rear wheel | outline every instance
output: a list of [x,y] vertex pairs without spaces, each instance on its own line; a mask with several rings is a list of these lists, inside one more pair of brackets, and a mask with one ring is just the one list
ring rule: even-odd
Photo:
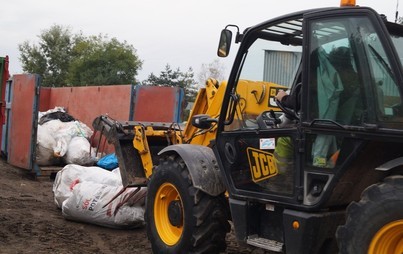
[[173,155],[162,159],[158,167],[155,169],[148,185],[146,213],[147,225],[147,234],[152,246],[153,253],[218,253],[226,248],[225,235],[230,229],[227,216],[225,198],[223,194],[213,197],[193,187],[190,175],[184,161],[178,156]]
[[367,254],[384,253],[399,254],[403,253],[403,176],[393,176],[385,179],[383,183],[376,184],[366,189],[363,193],[360,201],[351,203],[347,210],[347,217],[346,224],[338,228],[336,235],[337,235],[340,253],[348,253]]

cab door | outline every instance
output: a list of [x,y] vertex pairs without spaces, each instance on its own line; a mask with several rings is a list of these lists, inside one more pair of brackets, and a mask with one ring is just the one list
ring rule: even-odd
[[273,198],[286,200],[290,203],[297,203],[300,189],[296,187],[300,183],[299,167],[301,140],[297,121],[291,118],[287,120],[285,116],[276,103],[274,98],[280,89],[290,91],[293,86],[301,82],[301,77],[298,71],[301,65],[302,45],[301,33],[290,43],[279,40],[277,34],[272,33],[274,29],[291,35],[298,31],[302,31],[302,18],[290,17],[290,20],[264,24],[258,27],[252,28],[244,37],[233,71],[238,74],[233,82],[230,78],[227,90],[229,100],[223,104],[225,117],[221,116],[224,120],[216,140],[216,152],[226,176],[227,185],[233,198],[240,198],[245,197],[269,200]]

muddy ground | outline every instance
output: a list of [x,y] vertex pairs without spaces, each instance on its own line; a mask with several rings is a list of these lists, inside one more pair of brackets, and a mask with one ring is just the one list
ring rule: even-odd
[[[61,212],[54,203],[52,189],[53,181],[48,177],[37,179],[23,169],[19,169],[8,164],[0,158],[0,252],[9,254],[18,253],[61,253],[65,254],[74,253],[140,253],[145,254],[152,253],[150,244],[147,239],[145,228],[126,230],[111,229],[93,225],[65,220]],[[257,254],[266,253],[261,250],[239,245],[235,239],[232,232],[227,237],[227,253]]]

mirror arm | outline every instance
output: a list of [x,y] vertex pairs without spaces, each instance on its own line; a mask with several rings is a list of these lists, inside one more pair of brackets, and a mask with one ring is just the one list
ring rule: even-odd
[[235,38],[235,43],[240,43],[242,41],[243,35],[244,34],[240,34],[240,30],[238,26],[237,25],[229,24],[224,28],[227,29],[229,27],[234,27],[238,30],[237,31]]

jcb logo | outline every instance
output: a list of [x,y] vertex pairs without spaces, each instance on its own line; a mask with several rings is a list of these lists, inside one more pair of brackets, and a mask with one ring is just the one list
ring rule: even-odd
[[248,157],[252,178],[254,182],[258,182],[277,175],[278,174],[278,170],[276,164],[273,154],[253,148],[249,147],[248,146],[247,151]]

